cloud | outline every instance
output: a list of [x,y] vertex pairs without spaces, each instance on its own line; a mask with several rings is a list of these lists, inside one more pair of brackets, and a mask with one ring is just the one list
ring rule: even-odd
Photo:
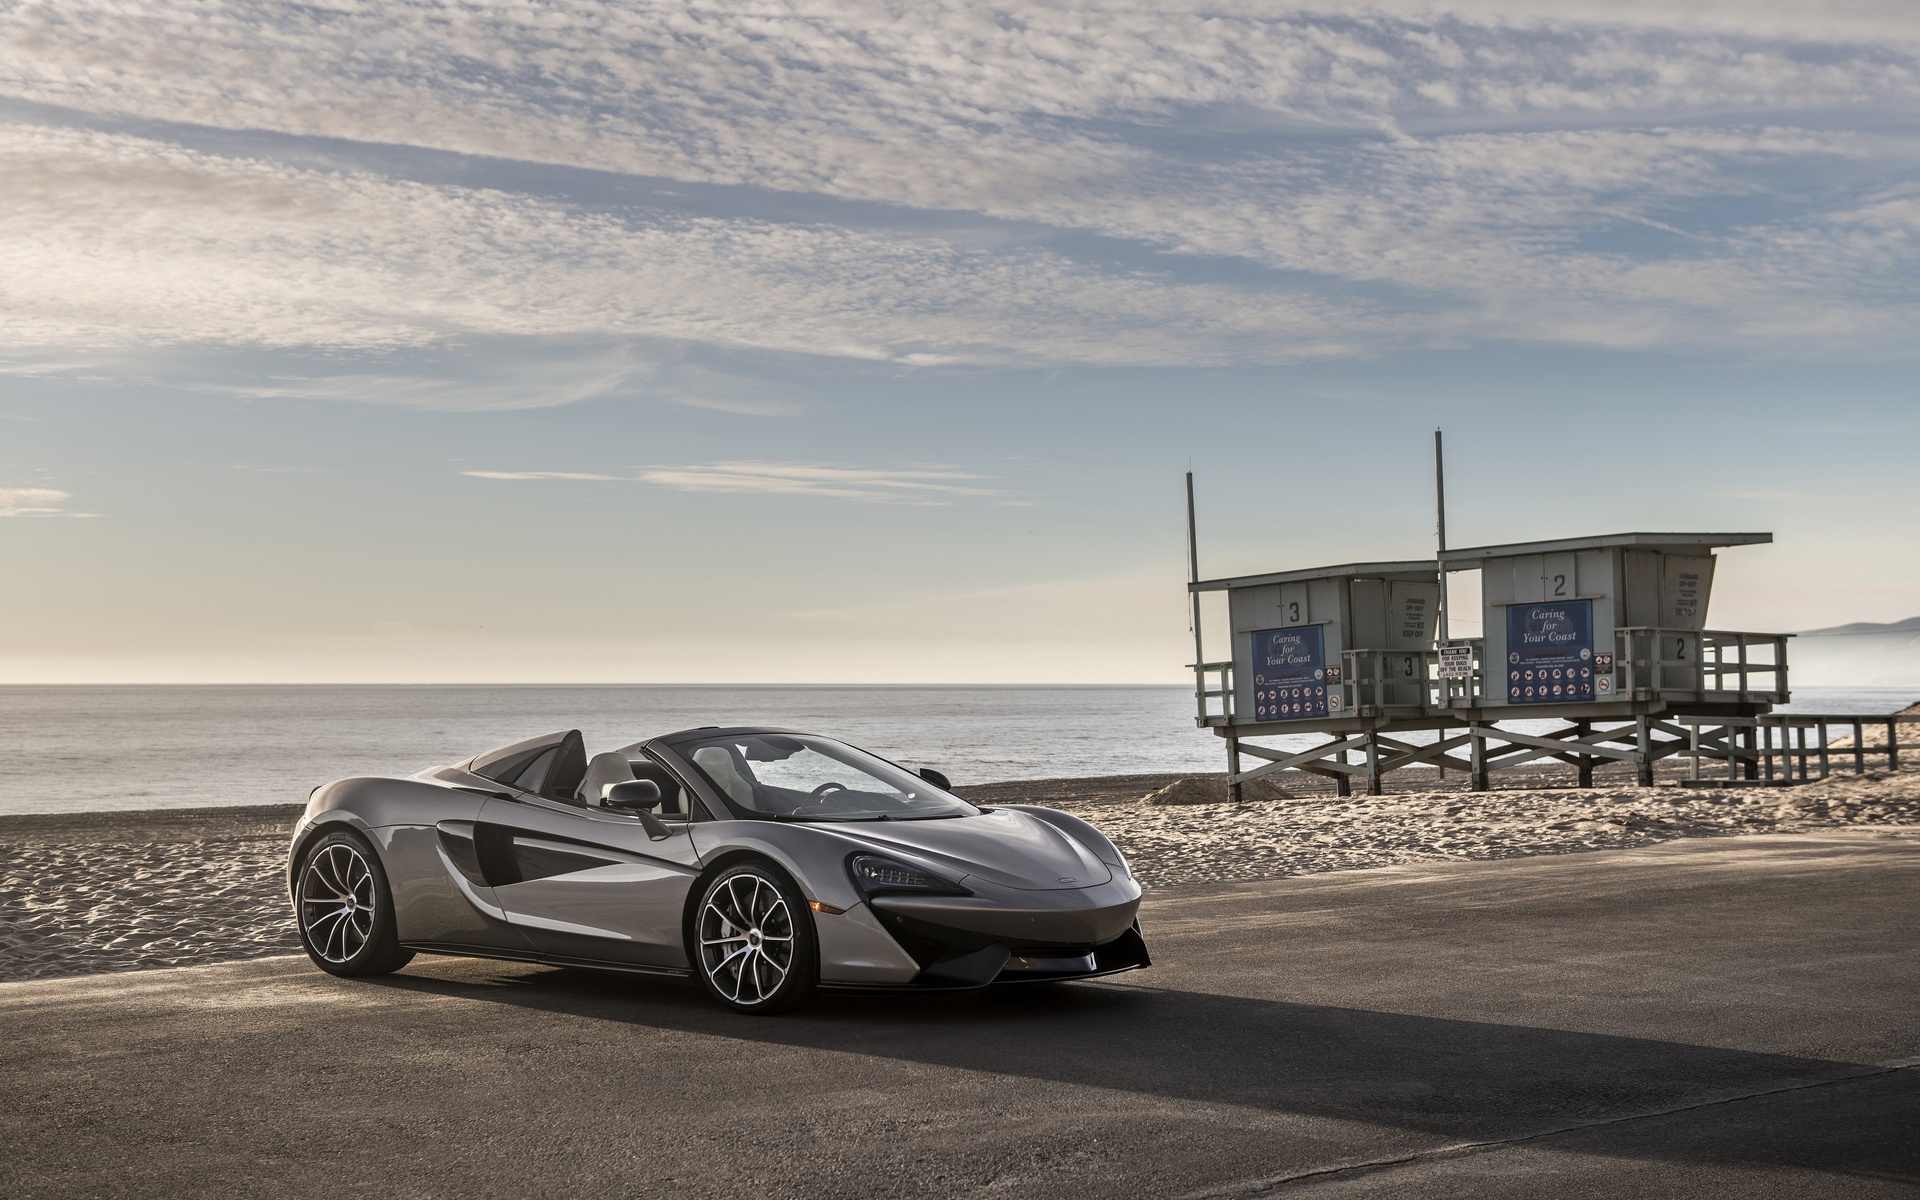
[[593,371],[590,364],[574,364],[539,378],[513,364],[488,364],[496,374],[492,377],[451,374],[346,374],[299,377],[282,376],[269,381],[245,383],[201,383],[193,385],[197,390],[214,391],[257,399],[295,399],[407,406],[444,411],[489,411],[549,407],[600,397],[624,389],[634,374],[627,370]]
[[464,470],[461,475],[498,480],[636,481],[684,491],[772,495],[812,496],[869,503],[944,506],[959,498],[1000,496],[999,491],[977,485],[986,477],[948,467],[917,467],[889,470],[791,463],[749,462],[721,462],[709,464],[641,467],[630,477],[568,472]]
[[0,487],[0,518],[13,517],[88,517],[95,514],[69,512],[64,509],[64,504],[72,498],[70,493],[50,488],[24,487]]
[[452,338],[418,347],[387,348],[377,353],[378,371],[353,370],[365,362],[342,362],[331,356],[307,356],[295,363],[276,363],[271,374],[250,369],[243,378],[214,383],[203,380],[205,357],[186,363],[166,361],[180,356],[147,356],[166,378],[194,390],[213,391],[255,399],[295,399],[403,406],[438,411],[501,411],[550,407],[623,394],[644,394],[661,368],[660,355],[632,342],[590,337],[512,335]]
[[526,481],[531,480],[619,481],[622,477],[600,474],[568,472],[464,470],[460,474],[470,477],[495,480]]
[[[761,378],[685,361],[685,347],[651,339],[612,340],[590,337],[492,336],[382,353],[384,370],[374,374],[342,369],[342,363],[308,358],[301,374],[281,370],[241,381],[211,383],[189,380],[184,387],[260,399],[336,400],[447,411],[494,411],[547,407],[618,396],[751,416],[793,416],[805,411],[803,405],[780,394],[793,388],[790,371],[769,371]],[[168,369],[170,377],[183,374],[177,365]],[[790,354],[778,364],[791,369]]]
[[[1920,31],[1902,3],[1519,4],[1517,0],[1329,6],[1240,3],[726,5],[699,0],[656,6],[558,0],[537,9],[445,3],[290,8],[257,0],[78,0],[0,12],[0,92],[26,107],[0,137],[0,342],[74,348],[116,343],[338,347],[381,352],[478,337],[638,339],[897,364],[1223,365],[1286,362],[1479,339],[1843,356],[1910,353],[1919,249],[1909,177],[1920,171]],[[456,407],[521,407],[631,392],[724,411],[782,416],[791,402],[749,390],[698,390],[616,364],[551,379],[396,378],[383,372],[263,385],[262,393]],[[529,163],[591,169],[596,179],[539,191]],[[434,168],[469,183],[409,176],[422,149],[476,157]]]
[[827,192],[913,205],[974,208],[1116,183],[1153,156],[1111,123],[1162,129],[1194,110],[1243,128],[1277,120],[1325,129],[1387,130],[1419,119],[1630,112],[1640,116],[1912,102],[1917,31],[1901,4],[1686,6],[1461,2],[1372,5],[1193,3],[767,3],[746,7],[709,0],[654,5],[558,0],[535,9],[440,2],[294,9],[262,0],[71,1],[15,8],[0,24],[0,71],[14,96],[93,112],[420,146],[701,181]]
[[[487,189],[441,187],[208,154],[146,139],[46,127],[0,125],[0,172],[9,201],[0,210],[0,245],[14,269],[0,274],[0,338],[18,345],[222,344],[403,350],[467,337],[634,338],[887,362],[936,350],[951,361],[1147,364],[1291,359],[1347,344],[1366,319],[1346,303],[1087,268],[1042,248],[1003,250],[852,228],[637,213],[623,218]],[[471,405],[463,387],[377,375],[261,383],[251,394]],[[503,404],[566,402],[630,382],[631,368],[579,371],[548,391],[504,381]],[[673,399],[717,406],[741,400],[677,386]]]
[[647,467],[638,476],[647,483],[688,491],[817,496],[866,502],[928,506],[950,504],[953,497],[997,496],[997,491],[973,485],[984,477],[948,468],[925,468],[888,471],[815,465],[756,462],[723,462],[705,465]]
[[740,415],[761,416],[795,416],[804,411],[804,407],[795,402],[776,399],[739,396],[695,396],[678,397],[676,402],[686,406]]

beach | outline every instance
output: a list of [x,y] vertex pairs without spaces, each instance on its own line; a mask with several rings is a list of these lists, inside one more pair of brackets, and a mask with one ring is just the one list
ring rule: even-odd
[[[1248,786],[1240,803],[1226,803],[1222,778],[1171,774],[1001,783],[956,789],[980,804],[1037,803],[1075,813],[1102,828],[1126,854],[1138,879],[1150,893],[1197,883],[1244,882],[1417,863],[1522,857],[1637,847],[1683,838],[1920,825],[1920,773],[1834,775],[1832,779],[1789,788],[1594,787],[1394,792],[1383,796],[1288,795],[1270,787]],[[298,951],[284,889],[284,857],[300,805],[0,816],[0,967],[2,981],[243,960]],[[1220,795],[1218,803],[1149,803],[1171,787],[1176,795]]]

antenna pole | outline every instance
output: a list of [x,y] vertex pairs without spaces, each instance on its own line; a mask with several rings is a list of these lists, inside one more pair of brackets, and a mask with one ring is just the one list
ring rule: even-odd
[[1197,557],[1197,541],[1193,474],[1190,470],[1185,477],[1186,493],[1187,535],[1189,555],[1189,581],[1196,584],[1199,580]]
[[[1443,555],[1447,548],[1444,489],[1444,468],[1442,431],[1436,427],[1434,435],[1435,476],[1436,496],[1436,529],[1438,552]],[[1442,562],[1439,570],[1440,586],[1438,609],[1438,626],[1439,642],[1444,645],[1449,639],[1447,592],[1447,572]]]
[[[1205,676],[1199,593],[1190,589],[1190,618],[1194,640],[1196,695],[1202,723],[1206,716]],[[1189,471],[1186,475],[1186,504],[1189,569],[1189,583],[1199,582],[1193,472]]]

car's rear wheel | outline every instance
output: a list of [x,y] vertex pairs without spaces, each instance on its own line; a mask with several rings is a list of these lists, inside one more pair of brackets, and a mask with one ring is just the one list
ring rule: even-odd
[[365,976],[389,973],[405,965],[414,955],[398,943],[390,889],[376,853],[360,835],[345,830],[325,834],[308,849],[297,875],[295,905],[302,944],[312,961],[323,970],[339,976]]
[[754,861],[734,864],[712,879],[702,892],[694,924],[694,962],[704,987],[716,1000],[740,1013],[768,1014],[790,1011],[811,1000],[818,986],[818,951],[811,911],[792,879],[772,864]]

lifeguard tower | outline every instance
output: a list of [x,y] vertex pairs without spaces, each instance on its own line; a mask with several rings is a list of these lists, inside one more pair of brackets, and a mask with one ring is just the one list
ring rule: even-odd
[[[1641,782],[1651,784],[1654,761],[1683,750],[1695,734],[1679,722],[1717,717],[1753,718],[1788,700],[1786,635],[1710,630],[1707,618],[1718,548],[1771,543],[1769,533],[1627,533],[1613,535],[1455,549],[1438,555],[1444,572],[1480,571],[1483,637],[1462,643],[1472,650],[1472,686],[1443,698],[1444,707],[1473,727],[1522,718],[1563,718],[1575,726],[1559,736],[1499,734],[1507,743],[1489,759],[1482,738],[1474,741],[1475,786],[1484,787],[1487,771],[1545,757],[1564,757],[1580,766],[1582,783],[1590,783],[1594,758],[1635,761]],[[1707,735],[1710,749],[1754,761],[1745,748],[1726,740],[1752,737],[1726,728]]]
[[1370,770],[1347,762],[1347,748],[1362,750],[1377,771],[1378,749],[1364,734],[1383,724],[1419,722],[1428,712],[1440,585],[1439,564],[1435,559],[1350,564],[1190,583],[1198,628],[1198,595],[1225,591],[1231,632],[1231,660],[1202,664],[1197,674],[1199,722],[1227,739],[1233,785],[1284,768],[1270,765],[1242,775],[1241,750],[1274,763],[1273,750],[1241,743],[1241,738],[1311,732],[1334,733],[1341,742],[1327,754],[1285,764],[1336,778],[1345,794],[1348,776]]
[[1480,696],[1483,707],[1631,701],[1746,706],[1783,703],[1787,698],[1783,636],[1714,631],[1705,628],[1718,548],[1771,543],[1768,533],[1628,534],[1453,550],[1439,556],[1445,570],[1481,572],[1484,660],[1498,665]]

